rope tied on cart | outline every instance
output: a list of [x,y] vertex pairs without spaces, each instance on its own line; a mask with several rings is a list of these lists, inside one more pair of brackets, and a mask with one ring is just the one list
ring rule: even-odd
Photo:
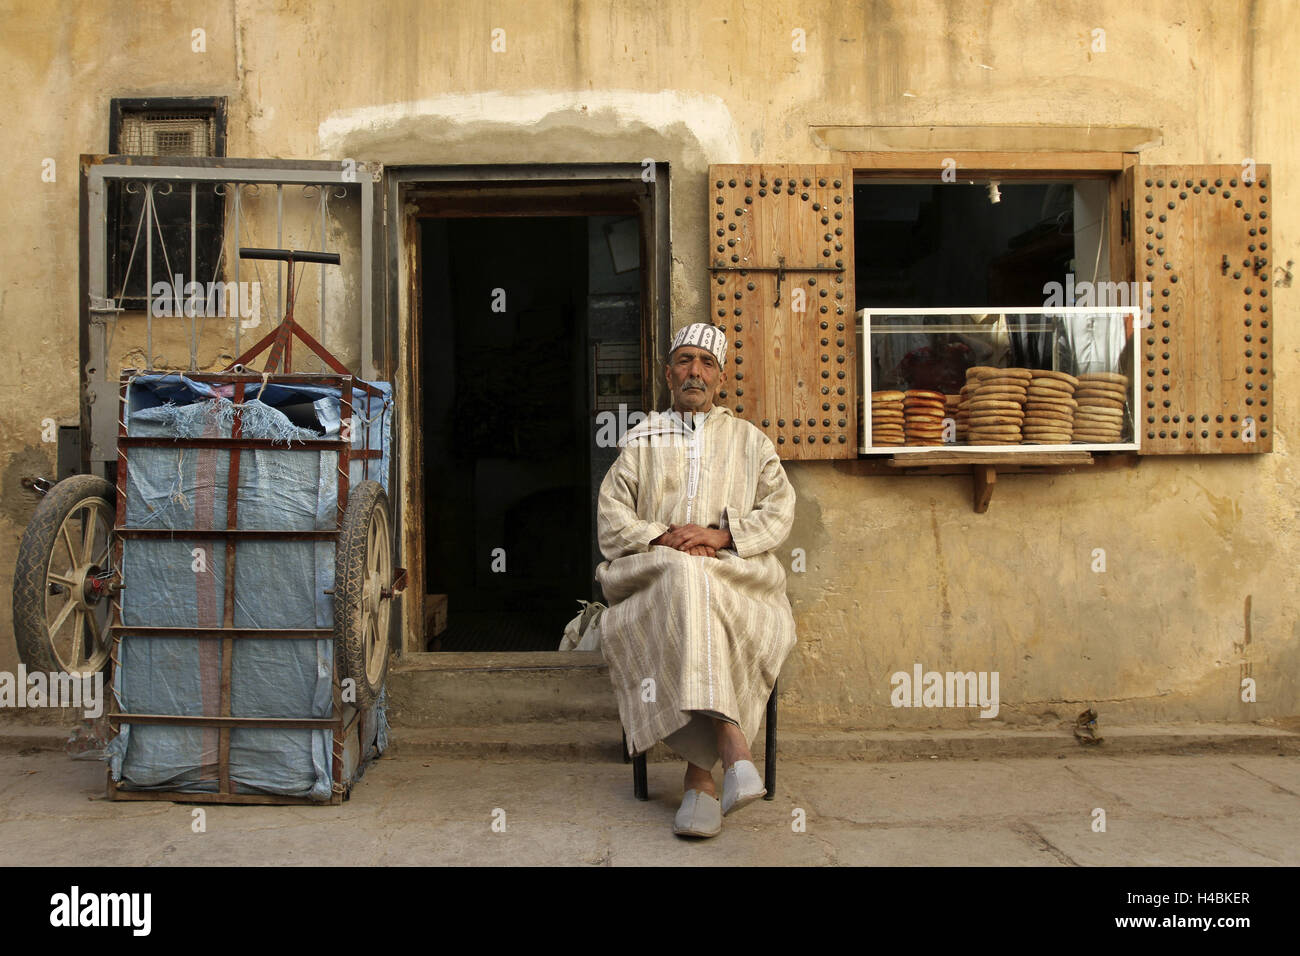
[[187,511],[191,509],[190,502],[184,492],[184,449],[178,451],[176,459],[177,474],[169,496],[170,501],[181,506]]
[[362,424],[367,426],[381,419],[387,412],[393,403],[391,398],[385,398],[381,404],[379,409],[374,415],[367,417],[363,414],[359,412],[357,404],[353,404],[353,416]]

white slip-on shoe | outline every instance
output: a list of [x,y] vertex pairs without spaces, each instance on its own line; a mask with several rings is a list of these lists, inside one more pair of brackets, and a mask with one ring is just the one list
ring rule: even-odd
[[752,761],[740,760],[724,772],[721,810],[723,815],[736,811],[761,798],[767,793],[756,767]]
[[722,831],[722,814],[718,800],[714,796],[692,789],[685,792],[682,803],[675,817],[673,831],[676,835],[700,837],[714,837]]

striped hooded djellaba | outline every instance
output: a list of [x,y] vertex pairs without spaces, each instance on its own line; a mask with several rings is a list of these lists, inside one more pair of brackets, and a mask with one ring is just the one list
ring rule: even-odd
[[[706,414],[654,413],[624,436],[621,453],[603,480],[598,498],[598,538],[605,560],[595,571],[609,605],[600,622],[602,653],[608,663],[631,756],[642,753],[661,740],[691,763],[711,769],[719,759],[711,716],[737,724],[751,744],[778,673],[796,641],[793,616],[786,592],[785,569],[775,553],[794,523],[795,496],[770,438],[723,406],[714,406]],[[669,523],[729,528],[734,544],[709,558],[649,543],[669,529]]]

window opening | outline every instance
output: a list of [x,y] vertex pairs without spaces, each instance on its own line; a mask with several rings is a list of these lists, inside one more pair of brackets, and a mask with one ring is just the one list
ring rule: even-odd
[[[153,98],[149,99],[113,99],[110,110],[109,152],[116,155],[198,158],[225,156],[225,102],[223,98]],[[225,221],[224,198],[210,190],[197,190],[193,205],[193,231],[191,227],[191,197],[188,189],[168,187],[154,190],[152,199],[159,235],[155,237],[171,255],[172,275],[155,275],[155,280],[173,283],[179,274],[181,288],[189,281],[207,282],[214,279]],[[144,310],[149,298],[140,250],[142,218],[147,202],[144,192],[109,182],[107,232],[109,290],[126,310]]]
[[[1125,309],[1141,306],[1145,292],[1135,284],[1110,282],[1107,236],[1110,181],[1103,179],[1010,182],[986,179],[960,183],[870,182],[855,184],[855,282],[858,332],[863,338],[863,391],[873,393],[872,407],[860,400],[864,435],[871,420],[871,445],[934,447],[968,444],[966,422],[970,417],[1018,444],[1068,444],[1094,432],[1079,426],[1085,417],[1118,421],[1112,439],[1091,444],[1118,444],[1133,434],[1126,394],[1134,384],[1131,349],[1127,347],[1132,318]],[[1057,412],[1024,402],[1021,388],[1004,388],[1002,408],[974,416],[967,410],[974,397],[970,368],[1026,369],[1101,377],[1080,395],[1103,392],[1096,408],[1075,412],[1080,402],[1063,395]],[[905,402],[890,392],[910,392]]]

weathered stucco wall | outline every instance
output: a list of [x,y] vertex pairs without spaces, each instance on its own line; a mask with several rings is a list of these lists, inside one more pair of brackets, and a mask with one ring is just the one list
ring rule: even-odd
[[[672,166],[673,324],[696,320],[705,311],[705,168],[715,162],[834,162],[840,158],[815,144],[810,126],[995,124],[1152,127],[1162,144],[1141,154],[1143,162],[1272,162],[1277,286],[1289,286],[1298,208],[1295,123],[1300,27],[1288,2],[1042,3],[698,3],[670,0],[657,4],[180,2],[144,13],[130,3],[10,2],[0,17],[0,79],[10,94],[0,106],[0,156],[12,184],[0,247],[0,316],[10,368],[0,387],[0,669],[14,668],[8,586],[19,536],[36,500],[18,484],[22,475],[52,470],[53,448],[40,442],[40,419],[77,420],[77,155],[105,151],[111,96],[220,95],[230,97],[229,156],[375,160],[386,164],[665,161]],[[790,465],[801,503],[790,546],[807,550],[807,570],[789,579],[801,642],[785,672],[785,719],[850,727],[988,725],[969,710],[893,709],[888,675],[918,662],[931,669],[999,671],[1002,723],[1053,721],[1093,703],[1114,720],[1279,718],[1300,713],[1300,608],[1291,571],[1300,561],[1296,472],[1289,450],[1300,362],[1286,332],[1296,310],[1288,292],[1278,290],[1276,450],[1268,456],[1147,459],[1132,468],[1049,477],[1004,477],[985,516],[971,513],[969,478],[852,477],[828,465]],[[1242,704],[1238,685],[1247,672],[1258,682],[1258,703]],[[1091,571],[1093,548],[1106,549],[1107,573]],[[55,183],[40,179],[47,156],[58,163]],[[206,52],[192,52],[195,28],[206,30]],[[1090,49],[1096,27],[1105,30],[1106,52]],[[806,52],[791,51],[795,29],[806,32]],[[493,51],[493,29],[505,29],[505,52]]]

